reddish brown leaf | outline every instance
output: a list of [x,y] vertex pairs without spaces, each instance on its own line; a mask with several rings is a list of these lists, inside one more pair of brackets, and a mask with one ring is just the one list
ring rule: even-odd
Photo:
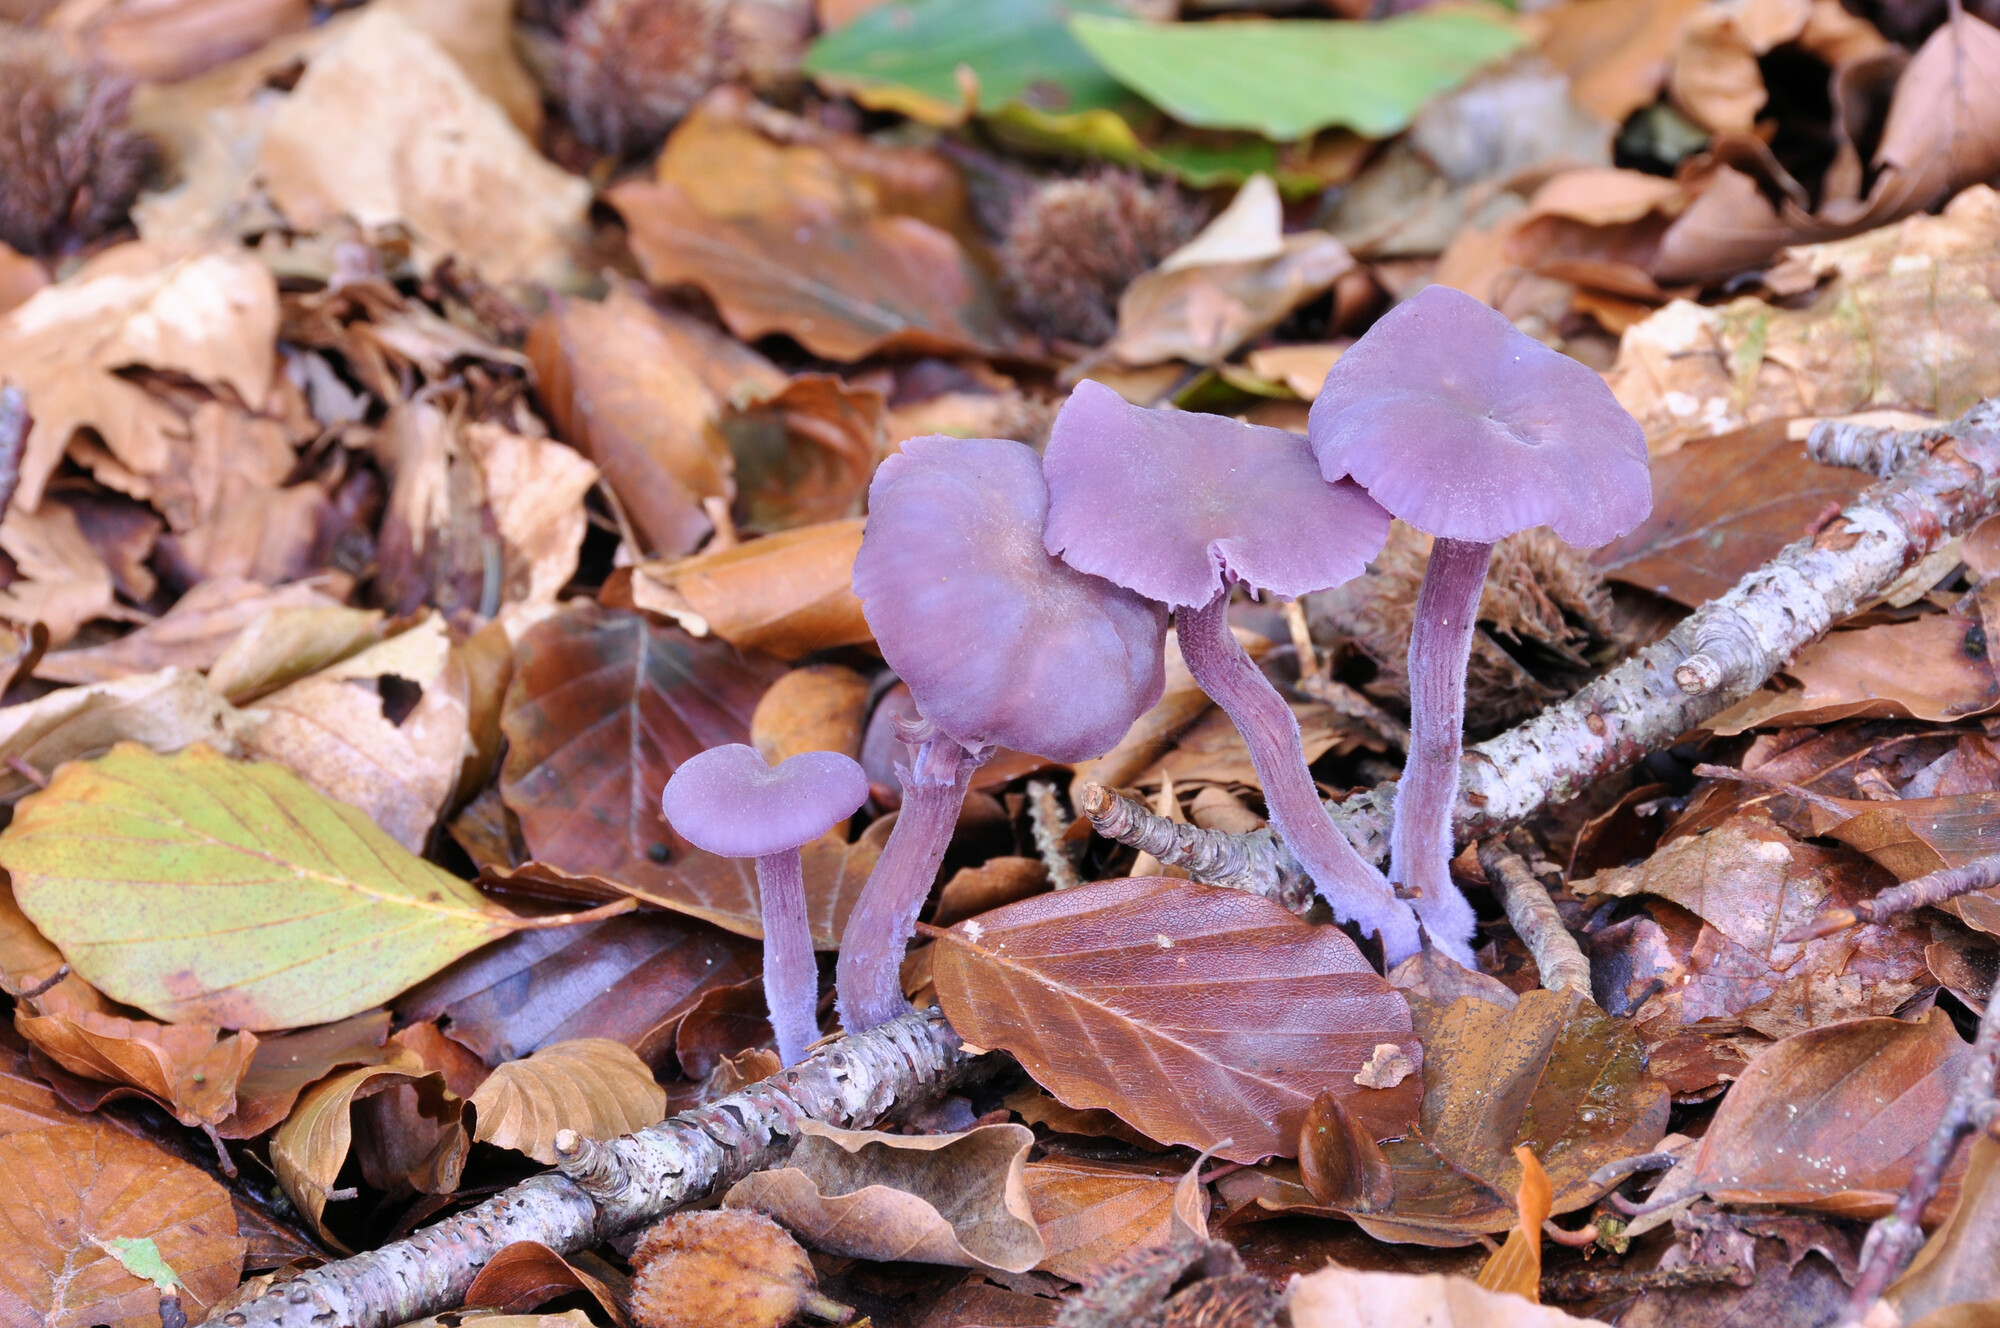
[[2000,682],[1986,648],[1983,622],[1955,614],[1926,614],[1915,619],[1835,632],[1801,649],[1786,666],[1781,677],[1789,682],[1768,685],[1704,725],[1717,734],[1733,735],[1752,728],[1815,725],[1856,716],[1955,720],[1986,712],[2000,704]]
[[1160,877],[1101,882],[1017,903],[958,925],[939,941],[934,964],[940,1004],[969,1042],[1010,1050],[1038,1081],[1073,1107],[1104,1107],[1162,1142],[1191,1144],[1240,1162],[1293,1153],[1306,1109],[1323,1087],[1348,1097],[1347,1107],[1380,1139],[1402,1134],[1413,1118],[1423,1076],[1389,1090],[1362,1090],[1352,1079],[1379,1043],[1396,1043],[1419,1065],[1423,1059],[1403,998],[1374,973],[1342,931],[1306,923],[1263,897]]
[[28,1048],[9,1027],[0,1024],[0,1136],[23,1131],[83,1123],[88,1117],[71,1107],[48,1083],[32,1072]]
[[747,741],[754,703],[783,669],[773,660],[651,624],[641,615],[582,603],[532,627],[521,639],[501,725],[511,745],[501,775],[501,790],[536,858],[570,872],[603,874],[659,903],[741,932],[758,911],[745,877],[690,846],[671,830],[659,811],[659,794],[678,763],[711,746]]
[[[1884,1296],[1910,1324],[1931,1324],[1929,1315],[1957,1306],[1960,1314],[1992,1314],[2000,1297],[2000,1225],[1994,1209],[2000,1193],[1995,1177],[2000,1168],[2000,1140],[1988,1135],[1978,1137],[1971,1148],[1961,1201]],[[1952,1320],[1941,1316],[1940,1328]]]
[[1047,866],[1040,859],[1008,855],[989,859],[979,866],[962,868],[948,881],[940,894],[933,919],[934,925],[945,926],[1042,893],[1050,888]]
[[[1884,1214],[1907,1183],[1914,1160],[1927,1144],[1970,1052],[1942,1010],[1934,1010],[1920,1020],[1862,1019],[1815,1029],[1785,1039],[1755,1058],[1728,1095],[1702,1140],[1685,1193],[1703,1192],[1722,1203],[1783,1203],[1856,1218]],[[1961,1154],[1931,1210],[1940,1215],[1955,1201],[1965,1159]]]
[[622,1041],[655,1068],[669,1063],[682,1018],[709,992],[749,980],[759,972],[759,947],[717,928],[672,914],[639,913],[563,928],[517,933],[458,962],[404,995],[397,1003],[398,1014],[409,1020],[449,1019],[450,1037],[494,1066],[523,1057],[548,1044],[577,1038],[600,1037]]
[[769,1021],[760,977],[731,985],[712,987],[705,991],[681,1021],[675,1039],[675,1052],[683,1073],[694,1080],[706,1080],[722,1060],[748,1049],[771,1045],[774,1036]]
[[1172,1233],[1172,1210],[1179,1176],[1172,1170],[1053,1155],[1027,1164],[1024,1172],[1029,1199],[1047,1249],[1039,1268],[1075,1282],[1087,1282],[1111,1260],[1131,1249],[1164,1243]]
[[119,1238],[149,1238],[183,1283],[183,1305],[191,1322],[236,1287],[245,1254],[226,1191],[199,1170],[120,1130],[94,1124],[13,1133],[0,1140],[0,1249],[0,1322],[50,1328],[158,1328],[161,1296],[153,1284],[130,1273],[98,1242]]
[[1830,503],[1842,507],[1874,481],[1862,471],[1818,464],[1806,458],[1803,443],[1789,439],[1786,424],[1780,420],[1693,442],[1653,463],[1654,507],[1649,519],[1631,533],[1597,552],[1592,559],[1605,575],[1694,607],[1725,592],[1744,574],[1768,560],[1785,545],[1805,535]]
[[338,1067],[381,1063],[390,1021],[388,1010],[373,1010],[336,1023],[261,1037],[237,1088],[235,1113],[217,1125],[217,1133],[228,1139],[247,1139],[263,1133],[281,1122],[305,1087]]
[[721,427],[738,462],[739,506],[749,525],[768,531],[851,517],[858,512],[875,465],[884,450],[886,404],[879,389],[850,385],[832,374],[808,373],[793,377],[777,395],[726,410]]
[[539,1242],[523,1241],[506,1246],[487,1263],[463,1296],[467,1307],[495,1309],[508,1314],[526,1314],[548,1301],[573,1292],[587,1292],[620,1328],[629,1322],[622,1305],[630,1293],[630,1282],[607,1264],[586,1253],[569,1260]]
[[670,330],[643,301],[620,286],[602,304],[576,299],[560,301],[534,325],[528,344],[541,399],[559,436],[597,464],[648,550],[669,555],[688,553],[713,527],[701,507],[703,497],[732,498],[731,457],[716,427],[718,406],[699,374],[682,359]]
[[1379,1145],[1344,1108],[1340,1095],[1329,1090],[1319,1093],[1302,1122],[1298,1151],[1300,1181],[1316,1202],[1326,1207],[1348,1211],[1369,1212],[1387,1209],[1394,1197],[1393,1175]]

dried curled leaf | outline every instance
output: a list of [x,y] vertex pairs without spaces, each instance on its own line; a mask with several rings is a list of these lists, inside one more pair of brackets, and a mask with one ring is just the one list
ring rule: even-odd
[[455,1190],[467,1143],[458,1122],[462,1104],[446,1088],[441,1074],[424,1072],[414,1057],[403,1055],[390,1064],[363,1066],[336,1074],[312,1086],[299,1099],[293,1111],[270,1139],[271,1164],[288,1196],[321,1237],[339,1249],[340,1243],[325,1226],[322,1215],[355,1140],[354,1109],[369,1098],[405,1084],[416,1089],[425,1114],[447,1127],[436,1149],[434,1192]]
[[474,1140],[522,1152],[549,1166],[557,1160],[553,1140],[565,1128],[590,1139],[610,1139],[654,1124],[665,1118],[666,1096],[643,1061],[625,1044],[602,1038],[585,1038],[550,1044],[528,1058],[503,1064],[487,1077],[469,1101],[476,1114]]
[[1342,931],[1307,924],[1263,897],[1161,877],[1100,882],[1023,901],[959,924],[937,942],[934,971],[941,1005],[968,1041],[1013,1052],[1039,1083],[1073,1107],[1106,1107],[1153,1139],[1207,1148],[1240,1162],[1293,1153],[1305,1112],[1319,1089],[1330,1086],[1379,1139],[1404,1134],[1414,1116],[1422,1076],[1385,1091],[1362,1089],[1353,1077],[1379,1044],[1394,1042],[1419,1064],[1423,1055],[1403,997],[1375,974]]
[[837,1129],[809,1119],[801,1121],[802,1138],[783,1168],[754,1174],[733,1186],[723,1201],[731,1207],[753,1208],[777,1218],[819,1249],[877,1261],[903,1260],[1019,1272],[1036,1267],[1046,1249],[1030,1204],[1022,1166],[1035,1137],[1024,1125],[985,1125],[959,1134],[915,1136]]

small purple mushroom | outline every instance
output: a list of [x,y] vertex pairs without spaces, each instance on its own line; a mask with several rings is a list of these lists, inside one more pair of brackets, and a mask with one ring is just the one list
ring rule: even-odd
[[1473,937],[1475,918],[1449,876],[1462,739],[1465,673],[1492,546],[1507,535],[1545,524],[1575,547],[1598,547],[1633,529],[1651,510],[1651,490],[1644,433],[1593,370],[1523,335],[1502,315],[1462,292],[1435,284],[1388,312],[1334,364],[1310,412],[1309,437],[1324,477],[1350,476],[1394,515],[1435,538],[1418,601],[1409,655],[1412,746],[1396,799],[1390,877],[1405,888],[1431,935],[1457,958]]
[[764,983],[767,1003],[783,1065],[798,1063],[817,1036],[818,973],[813,950],[799,849],[854,813],[868,797],[867,778],[858,763],[841,753],[805,751],[771,768],[754,748],[740,743],[710,748],[680,764],[662,794],[662,812],[677,832],[700,849],[726,857],[755,858],[764,938]]
[[1174,609],[1181,652],[1197,682],[1229,715],[1243,735],[1274,825],[1338,916],[1380,936],[1388,962],[1395,963],[1420,948],[1416,920],[1380,872],[1362,858],[1326,814],[1308,768],[1297,721],[1283,698],[1235,640],[1226,615],[1233,582],[1288,598],[1343,583],[1360,574],[1386,540],[1390,516],[1351,481],[1324,482],[1306,441],[1296,434],[1207,414],[1142,409],[1097,382],[1080,383],[1057,418],[1043,464],[1051,497],[1045,545],[1072,566],[1114,582]]
[[908,686],[923,719],[902,732],[916,752],[898,771],[905,792],[898,820],[842,935],[836,984],[841,1023],[850,1033],[864,1031],[908,1010],[900,986],[900,964],[920,909],[935,880],[973,772],[998,745],[1066,762],[1090,759],[1110,749],[1163,692],[1165,614],[1148,600],[1049,557],[1041,539],[1049,501],[1038,456],[1017,441],[930,436],[910,440],[878,469],[870,489],[868,526],[854,566],[853,585],[882,654]]

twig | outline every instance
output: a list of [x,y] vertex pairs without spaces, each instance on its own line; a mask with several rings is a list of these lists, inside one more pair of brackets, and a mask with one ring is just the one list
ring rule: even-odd
[[1151,854],[1165,865],[1182,867],[1201,882],[1265,895],[1301,916],[1312,908],[1315,898],[1313,886],[1289,851],[1268,828],[1238,835],[1171,820],[1097,783],[1084,783],[1077,792],[1078,806],[1100,834]]
[[1071,889],[1082,883],[1064,838],[1071,822],[1062,807],[1054,785],[1046,781],[1032,781],[1027,785],[1029,817],[1032,835],[1038,854],[1048,873],[1052,888],[1057,891]]
[[1743,1275],[1744,1269],[1732,1264],[1716,1265],[1687,1265],[1666,1269],[1642,1269],[1633,1267],[1581,1268],[1550,1276],[1543,1281],[1540,1291],[1544,1301],[1573,1302],[1592,1300],[1607,1296],[1652,1290],[1732,1284]]
[[1514,929],[1537,963],[1543,988],[1553,991],[1573,990],[1589,998],[1592,990],[1590,964],[1566,927],[1547,888],[1533,874],[1525,860],[1505,845],[1497,836],[1480,842],[1477,859]]
[[1981,1019],[1965,1068],[1943,1115],[1892,1212],[1872,1226],[1864,1242],[1849,1305],[1840,1326],[1861,1324],[1887,1288],[1901,1272],[1923,1240],[1921,1217],[1939,1189],[1945,1171],[1963,1138],[1988,1127],[2000,1112],[2000,1102],[1994,1097],[1996,1053],[2000,1053],[2000,983],[1996,983]]
[[[1674,742],[1761,686],[1801,648],[1887,587],[1907,569],[2000,507],[2000,402],[1983,402],[1945,428],[1946,436],[1887,481],[1873,486],[1809,538],[1798,541],[1619,666],[1514,729],[1465,750],[1453,827],[1460,846],[1525,820],[1546,806],[1566,801],[1605,777]],[[1328,809],[1364,857],[1383,862],[1396,785],[1386,782]],[[1150,813],[1124,800],[1103,807],[1121,833],[1088,811],[1099,832],[1128,843],[1160,836]],[[1241,868],[1244,855],[1204,841],[1202,855]],[[1219,885],[1195,863],[1154,849],[1161,861]],[[1271,878],[1254,873],[1241,887],[1269,893]],[[1276,860],[1267,845],[1252,856],[1262,864]]]
[[1783,937],[1786,944],[1802,943],[1837,933],[1862,922],[1880,923],[1922,907],[1934,906],[1961,895],[2000,885],[2000,853],[1979,858],[1954,868],[1949,868],[1896,885],[1849,907],[1826,910],[1811,922]]
[[[73,973],[70,965],[65,962],[46,978],[40,982],[28,987],[6,992],[18,1002],[26,1002],[36,1000],[58,985]],[[5,983],[0,980],[0,991],[7,991]]]
[[1805,445],[1808,456],[1823,464],[1861,470],[1884,479],[1902,469],[1949,435],[1949,426],[1934,426],[1908,431],[1833,420],[1822,420],[1814,425],[1808,434]]
[[502,1249],[519,1241],[536,1241],[566,1255],[711,1195],[788,1154],[805,1118],[856,1129],[874,1124],[896,1108],[932,1097],[973,1063],[939,1012],[911,1013],[859,1035],[834,1040],[797,1065],[763,1082],[624,1138],[602,1142],[569,1137],[561,1171],[544,1173],[409,1238],[278,1282],[258,1298],[209,1321],[233,1328],[384,1328],[454,1308],[481,1269]]

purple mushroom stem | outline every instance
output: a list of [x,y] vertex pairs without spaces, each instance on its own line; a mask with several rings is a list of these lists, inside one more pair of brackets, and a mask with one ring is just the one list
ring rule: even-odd
[[1326,813],[1308,769],[1299,724],[1287,703],[1238,642],[1228,624],[1229,589],[1225,588],[1201,608],[1177,610],[1176,625],[1181,654],[1197,684],[1225,710],[1242,735],[1262,787],[1271,823],[1340,917],[1351,917],[1381,937],[1387,963],[1392,965],[1420,949],[1417,928],[1407,908],[1397,902],[1385,877],[1362,858]]
[[991,749],[972,751],[926,722],[909,765],[897,765],[904,799],[888,841],[845,926],[836,969],[837,1008],[842,1026],[850,1034],[866,1031],[909,1011],[901,986],[902,963],[920,911],[938,875],[972,777]]
[[1391,836],[1392,874],[1439,948],[1466,967],[1475,967],[1463,938],[1473,935],[1477,917],[1450,877],[1448,865],[1453,855],[1452,816],[1457,797],[1464,716],[1465,681],[1477,616],[1493,545],[1477,541],[1437,538],[1420,588],[1408,656],[1411,685],[1411,750],[1397,791]]
[[767,1007],[782,1063],[788,1067],[805,1058],[808,1046],[817,1039],[818,972],[811,935],[800,850],[796,847],[755,858],[764,941],[762,968]]

